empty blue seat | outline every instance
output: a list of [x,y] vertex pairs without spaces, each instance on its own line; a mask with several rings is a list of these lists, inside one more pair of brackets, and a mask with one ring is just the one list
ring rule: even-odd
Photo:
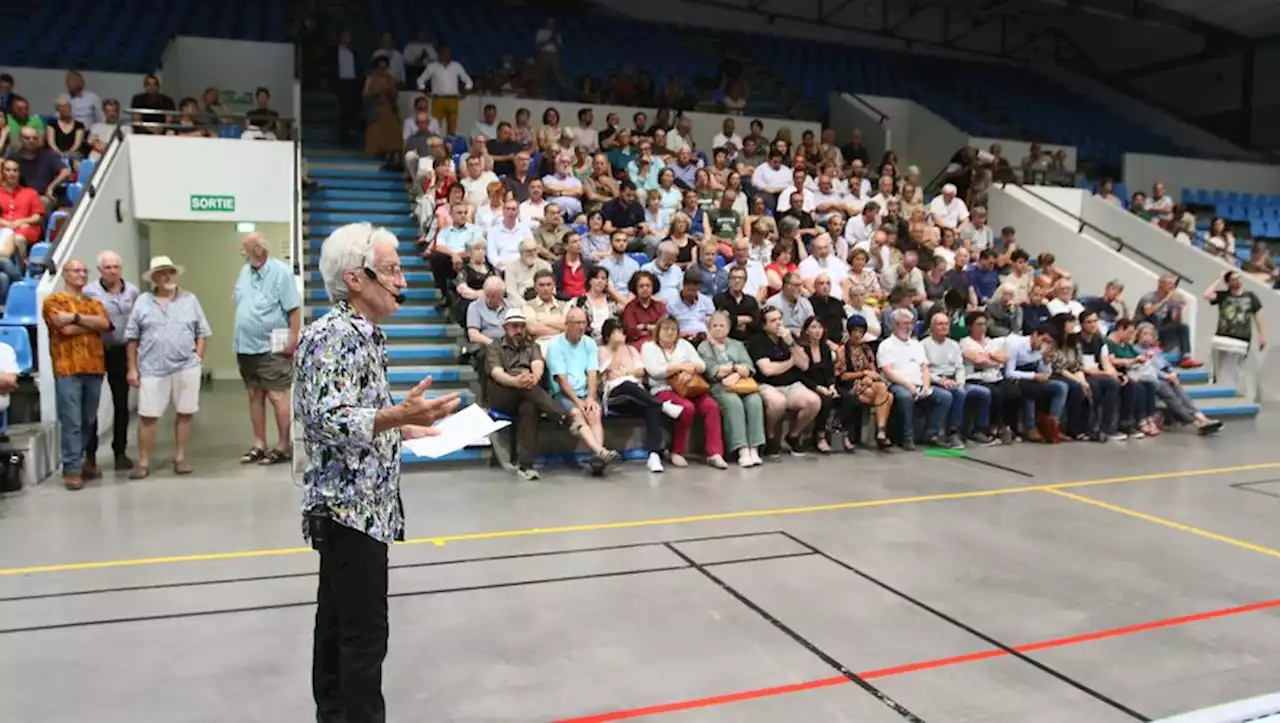
[[0,319],[0,326],[32,326],[36,324],[38,316],[37,301],[37,281],[28,279],[15,282],[10,286],[5,303],[4,315]]
[[45,229],[45,236],[46,240],[53,240],[55,230],[59,221],[69,219],[69,212],[62,209],[51,214]]
[[98,161],[93,159],[86,159],[81,161],[77,177],[77,181],[83,185],[87,185],[98,165]]
[[28,269],[28,276],[33,278],[42,275],[49,264],[52,250],[52,244],[48,242],[41,242],[32,246],[28,253],[27,263]]
[[1195,203],[1198,205],[1211,205],[1212,203],[1210,192],[1206,189],[1195,189]]
[[83,195],[84,187],[82,183],[78,182],[67,185],[67,200],[73,206],[77,204]]
[[7,344],[14,349],[17,360],[18,369],[20,374],[28,373],[33,368],[33,353],[28,330],[22,327],[6,326],[0,326],[0,342]]
[[629,252],[627,255],[638,264],[642,267],[650,261],[649,257],[644,252]]

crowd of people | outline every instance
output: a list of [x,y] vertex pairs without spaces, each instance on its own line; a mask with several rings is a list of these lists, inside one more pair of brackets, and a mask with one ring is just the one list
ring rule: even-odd
[[[59,427],[63,484],[72,491],[103,475],[98,462],[98,412],[104,378],[114,406],[112,448],[115,472],[127,472],[130,479],[144,479],[152,473],[157,422],[171,405],[175,412],[174,446],[171,463],[174,474],[187,475],[195,471],[186,456],[192,421],[199,408],[206,344],[213,333],[197,297],[179,285],[184,269],[166,256],[152,257],[142,280],[151,288],[145,292],[124,278],[120,255],[106,250],[97,257],[98,278],[90,282],[88,264],[75,258],[62,265],[64,288],[47,296],[40,311],[48,325]],[[241,251],[245,261],[232,293],[236,308],[232,344],[247,391],[253,446],[239,458],[242,464],[276,465],[292,460],[291,413],[289,397],[293,374],[292,356],[301,328],[301,302],[290,265],[271,256],[269,242],[256,231],[243,237]],[[129,457],[130,389],[137,389],[137,460]],[[274,448],[267,445],[267,407],[271,406],[278,440]],[[7,391],[4,361],[11,355],[0,353],[0,391]]]
[[[1184,369],[1196,366],[1174,279],[1165,279],[1130,310],[1116,281],[1096,296],[1081,296],[1070,274],[1047,252],[1034,261],[1019,247],[1015,228],[993,229],[984,207],[970,208],[952,182],[926,200],[916,171],[889,152],[872,165],[857,131],[841,146],[831,130],[804,134],[794,146],[788,128],[766,138],[757,120],[739,137],[734,117],[726,117],[710,148],[698,148],[689,116],[637,117],[626,127],[611,113],[600,128],[586,108],[572,127],[562,127],[553,107],[534,128],[526,110],[501,120],[491,106],[479,122],[497,133],[474,133],[470,149],[455,162],[423,106],[403,160],[423,230],[420,242],[446,306],[464,326],[487,406],[516,418],[518,474],[532,480],[540,416],[572,431],[593,454],[592,466],[600,473],[619,456],[603,439],[603,418],[622,413],[644,417],[649,469],[686,465],[695,420],[702,421],[701,454],[712,467],[752,466],[768,456],[853,451],[865,442],[881,449],[1086,439],[1117,440],[1159,435],[1164,417],[1154,406],[1161,398],[1175,421],[1209,432],[1220,426],[1191,407],[1160,348],[1174,348]],[[675,433],[668,449],[662,439],[667,423]]]

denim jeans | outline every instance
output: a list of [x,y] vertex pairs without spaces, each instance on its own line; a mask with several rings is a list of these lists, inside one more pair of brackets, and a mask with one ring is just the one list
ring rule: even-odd
[[1036,413],[1037,403],[1043,396],[1046,400],[1048,405],[1048,413],[1054,418],[1060,421],[1067,403],[1068,391],[1068,384],[1060,379],[1054,379],[1044,382],[1027,379],[1016,381],[1016,388],[1022,399],[1023,409],[1023,433],[1036,428]]
[[63,472],[64,476],[80,476],[83,466],[87,435],[91,433],[98,413],[102,379],[102,375],[74,375],[55,378],[56,403],[60,427],[60,438]]
[[935,385],[930,396],[918,400],[914,399],[911,390],[893,383],[889,390],[894,396],[893,413],[899,415],[903,442],[915,439],[914,424],[915,404],[918,402],[926,408],[928,415],[924,436],[929,438],[938,437],[950,411],[952,402],[951,394]]
[[12,259],[0,257],[0,308],[4,305],[10,285],[21,279],[22,275],[20,270],[17,265]]
[[[976,425],[977,430],[986,431],[990,426],[990,413],[992,398],[991,392],[988,388],[975,384],[968,384],[963,386],[950,390],[953,399],[950,413],[952,430],[957,431],[967,437]],[[973,413],[974,425],[965,424],[967,414],[971,409]]]

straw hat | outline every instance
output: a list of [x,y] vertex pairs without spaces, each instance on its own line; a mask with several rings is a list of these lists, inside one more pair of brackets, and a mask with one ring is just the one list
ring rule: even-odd
[[142,279],[149,283],[154,283],[152,279],[155,272],[166,270],[172,270],[179,276],[184,273],[183,267],[173,263],[170,257],[162,255],[153,257],[150,262],[149,269],[142,274]]

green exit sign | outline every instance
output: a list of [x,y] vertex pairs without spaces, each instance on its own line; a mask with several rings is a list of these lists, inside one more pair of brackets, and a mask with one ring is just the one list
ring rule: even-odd
[[195,212],[234,212],[236,208],[236,200],[234,196],[228,195],[203,195],[191,194],[190,199],[190,211]]

